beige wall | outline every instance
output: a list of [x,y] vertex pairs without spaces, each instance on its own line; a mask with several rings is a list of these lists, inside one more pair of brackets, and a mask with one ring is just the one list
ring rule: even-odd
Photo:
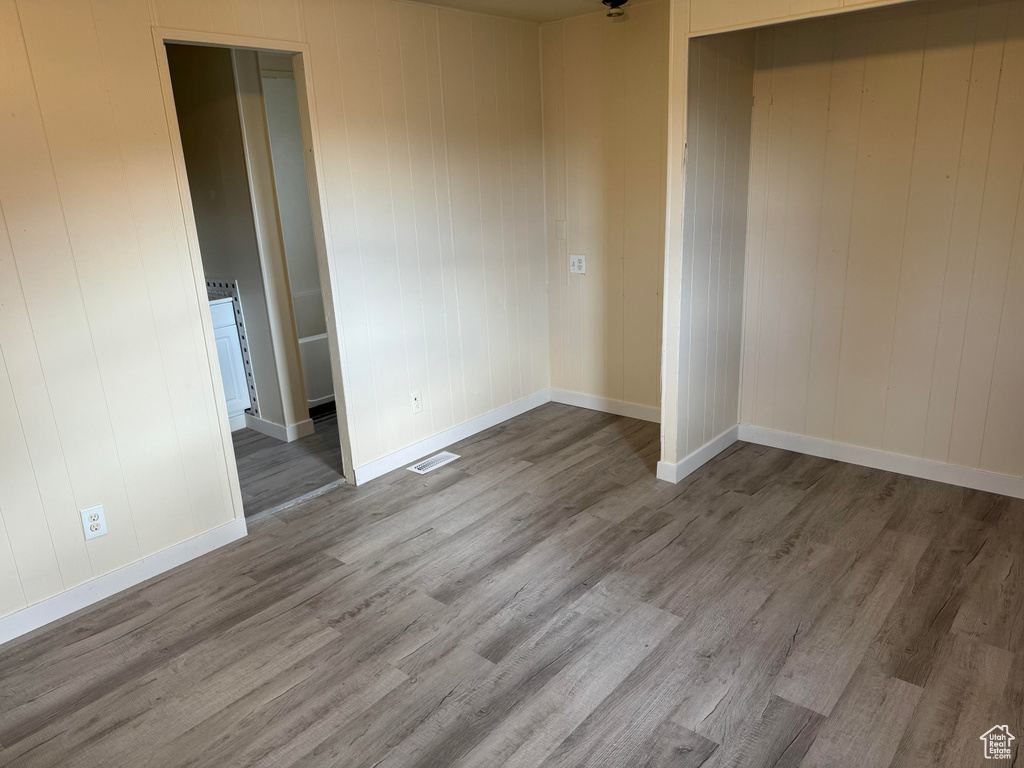
[[1024,2],[945,0],[781,27],[759,33],[750,208],[746,343],[743,382],[743,420],[756,425],[1011,475],[1024,475],[1024,219],[1024,140]]
[[[0,190],[3,218],[0,233],[0,434],[0,511],[10,548],[0,546],[0,612],[10,613],[233,519],[225,444],[215,416],[217,405],[182,221],[145,6],[120,3],[11,2],[0,2]],[[85,543],[78,509],[101,503],[106,507],[109,535]]]
[[[600,12],[542,26],[547,200],[552,387],[653,407],[660,406],[661,295],[663,274],[668,32],[668,2],[664,0],[630,8],[627,20],[613,21]],[[568,274],[568,254],[586,254],[587,275]]]
[[688,455],[737,424],[743,307],[743,283],[747,219],[747,196],[751,133],[754,33],[742,32],[691,41],[689,52],[689,93],[682,251],[679,392],[678,432],[680,457]]
[[[150,26],[309,41],[332,264],[339,277],[335,299],[348,377],[346,390],[357,466],[549,385],[538,27],[395,2],[262,0],[238,8],[228,0],[98,0],[90,4],[58,0],[0,1],[0,204],[3,214],[0,236],[0,515],[0,613],[9,613],[231,520],[239,506],[229,490],[233,464],[217,397],[177,183]],[[77,509],[101,502],[107,507],[109,534],[85,544]],[[409,398],[412,390],[422,390],[425,410],[414,418]]]
[[[409,345],[409,374],[395,390],[404,407],[380,414],[382,454],[415,436],[417,440],[548,387],[549,379],[545,235],[539,29],[531,24],[495,21],[481,16],[400,5],[404,33],[400,42],[389,23],[380,28],[381,47],[396,54],[401,41],[403,71],[395,59],[383,69],[389,148],[399,158],[410,152],[409,170],[393,179],[396,206],[414,219],[420,240],[415,259],[408,230],[398,229],[404,307],[412,341]],[[412,419],[409,414],[409,391],[423,389],[424,413]],[[408,141],[399,115],[404,107],[410,110]],[[394,282],[381,282],[378,296],[394,295]],[[377,375],[377,387],[388,377]],[[405,279],[418,272],[418,282]]]

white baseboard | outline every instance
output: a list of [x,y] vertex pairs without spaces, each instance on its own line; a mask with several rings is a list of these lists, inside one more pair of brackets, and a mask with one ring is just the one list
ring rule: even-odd
[[951,465],[924,459],[802,435],[769,429],[742,423],[739,427],[739,439],[744,441],[878,469],[1018,498],[1024,498],[1024,478]]
[[739,425],[730,428],[688,455],[678,463],[668,463],[659,461],[657,465],[657,478],[673,483],[678,483],[698,469],[738,440]]
[[105,574],[10,615],[0,618],[0,645],[37,629],[178,566],[246,536],[247,532],[245,518],[239,518],[161,551],[150,555],[110,573]]
[[551,398],[549,389],[544,389],[532,395],[477,417],[388,455],[375,460],[355,469],[355,483],[361,484],[408,465],[417,460],[517,416],[549,402]]
[[308,418],[296,424],[288,426],[283,426],[246,413],[246,427],[284,442],[291,442],[314,433],[314,422]]
[[233,416],[229,416],[229,426],[231,433],[246,428],[247,424],[247,414],[244,412]]
[[312,408],[335,401],[337,399],[333,393],[332,394],[310,400],[307,400],[307,407]]
[[571,391],[552,388],[550,401],[652,422],[660,423],[661,409],[657,407],[643,405]]

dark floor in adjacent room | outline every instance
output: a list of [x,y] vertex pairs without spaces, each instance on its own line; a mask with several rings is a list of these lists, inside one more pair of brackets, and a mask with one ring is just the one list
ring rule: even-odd
[[249,537],[0,650],[0,764],[26,766],[394,767],[401,766],[857,766],[982,765],[980,735],[996,723],[1024,723],[1024,502],[740,442],[677,487],[654,479],[660,432],[657,425],[551,403],[453,447],[463,458],[424,477],[400,470],[358,488],[343,484],[317,499],[253,521]]
[[237,430],[232,435],[245,516],[250,517],[270,510],[343,479],[343,468],[336,410],[331,406],[311,412],[315,427],[314,434],[286,443],[250,429]]

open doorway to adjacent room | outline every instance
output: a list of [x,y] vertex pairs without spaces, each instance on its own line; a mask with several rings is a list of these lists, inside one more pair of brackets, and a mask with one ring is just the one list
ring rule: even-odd
[[318,246],[309,184],[295,63],[300,54],[168,41],[165,48],[215,342],[245,516],[250,517],[276,510],[344,481],[344,465],[335,384],[339,364],[328,335],[329,294],[321,283],[330,273]]

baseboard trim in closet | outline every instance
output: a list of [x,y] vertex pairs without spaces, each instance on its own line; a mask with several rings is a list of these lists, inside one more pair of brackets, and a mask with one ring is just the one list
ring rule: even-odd
[[629,402],[571,391],[552,388],[551,393],[551,401],[559,403],[622,416],[655,423],[660,423],[661,411],[659,407],[643,405]]
[[8,642],[156,576],[246,536],[247,530],[245,518],[237,519],[163,550],[144,557],[121,568],[88,581],[0,619],[0,644]]
[[659,461],[657,465],[657,478],[663,480],[677,484],[733,444],[738,438],[739,427],[735,425],[688,455],[678,463],[670,463]]
[[739,429],[739,439],[744,441],[925,479],[1018,498],[1024,498],[1024,478],[989,472],[983,470],[956,466],[905,455],[745,424],[740,424]]

